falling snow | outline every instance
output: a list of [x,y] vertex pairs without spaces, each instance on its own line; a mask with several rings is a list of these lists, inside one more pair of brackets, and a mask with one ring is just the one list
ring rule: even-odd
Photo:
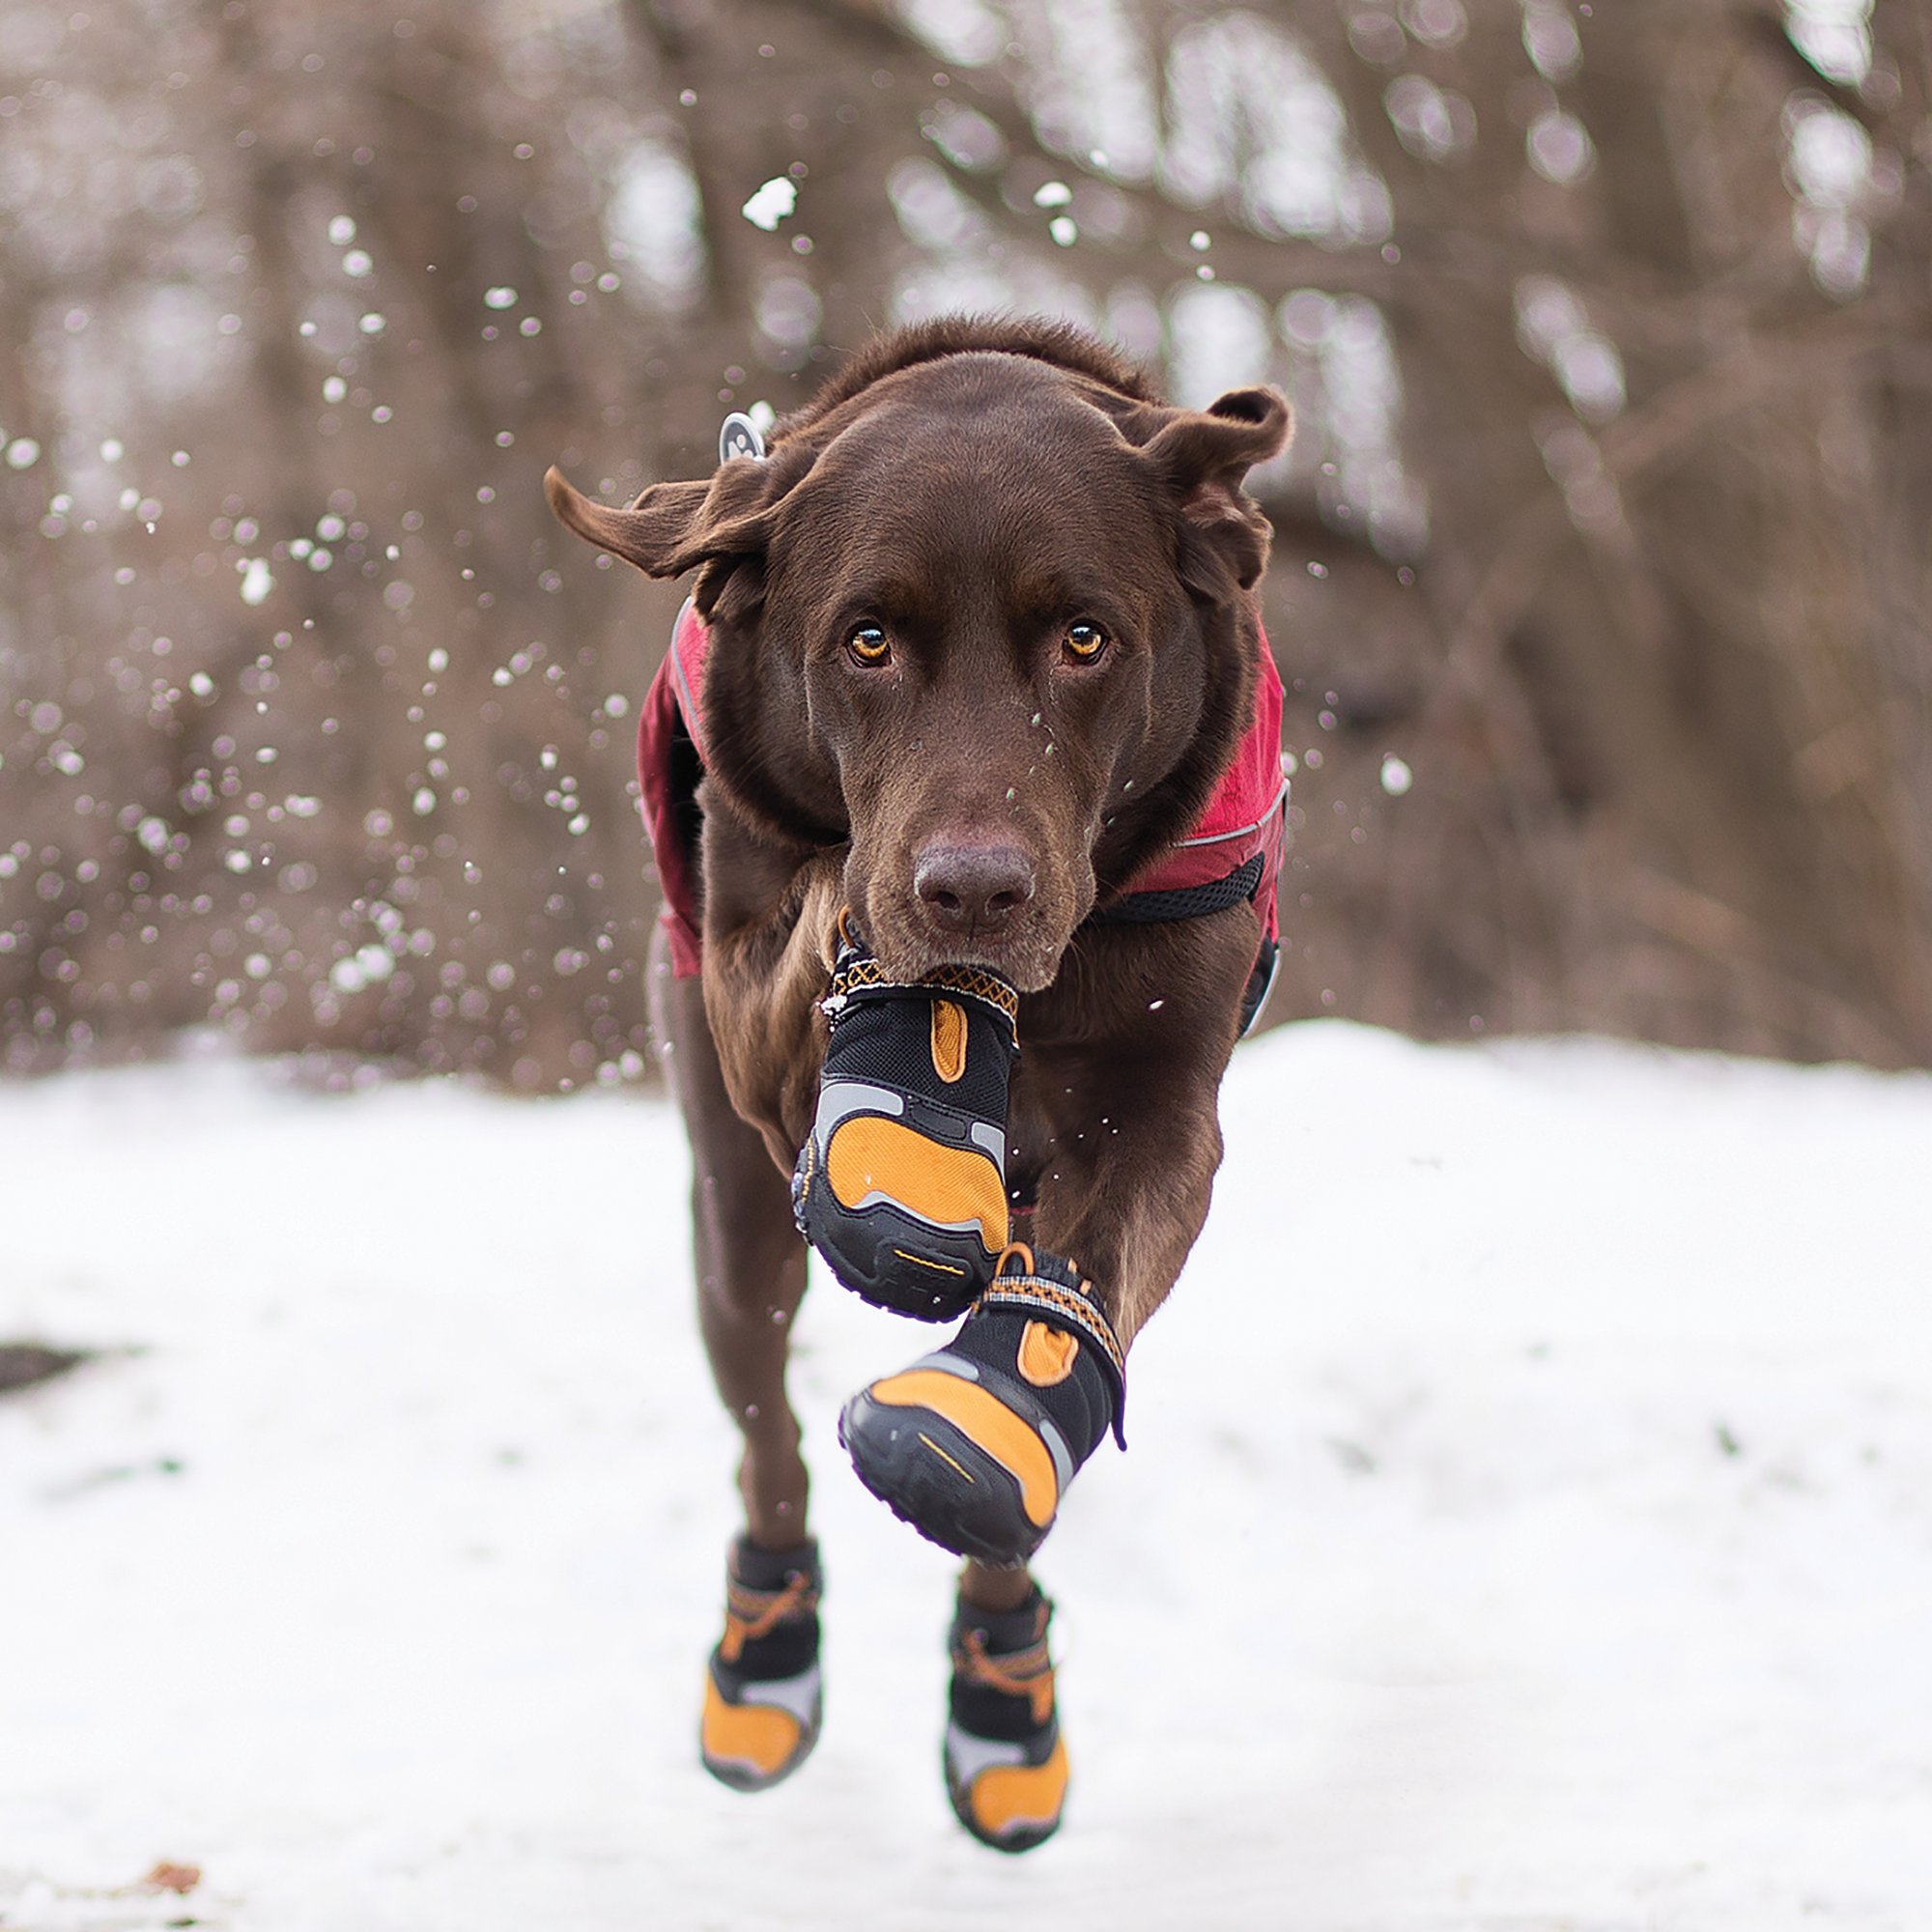
[[741,213],[753,225],[767,232],[775,231],[780,221],[794,213],[798,193],[796,183],[785,177],[777,177],[763,183],[745,203]]

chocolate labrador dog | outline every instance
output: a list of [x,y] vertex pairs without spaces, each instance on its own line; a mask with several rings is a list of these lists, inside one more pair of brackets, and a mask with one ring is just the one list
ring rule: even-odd
[[1270,388],[1236,389],[1199,412],[1164,404],[1145,374],[1083,333],[1059,325],[947,319],[873,343],[761,445],[747,424],[712,477],[653,485],[625,509],[593,504],[552,470],[549,499],[567,526],[653,577],[697,576],[643,717],[640,772],[667,904],[652,1011],[693,1142],[699,1321],[721,1395],[743,1432],[746,1527],[729,1553],[724,1634],[711,1658],[700,1741],[706,1767],[740,1789],[765,1789],[802,1763],[819,1730],[818,1556],[807,1527],[807,1475],[784,1383],[788,1329],[807,1283],[803,1233],[848,1287],[909,1317],[964,1320],[944,1346],[853,1396],[839,1429],[862,1481],[922,1533],[964,1555],[943,1764],[953,1808],[969,1832],[1006,1851],[1036,1845],[1058,1826],[1067,1778],[1047,1641],[1050,1606],[1025,1569],[1078,1467],[1123,1420],[1126,1350],[1168,1293],[1203,1223],[1221,1152],[1216,1089],[1269,978],[1285,803],[1279,757],[1280,687],[1254,603],[1269,532],[1242,479],[1288,440],[1288,406]]

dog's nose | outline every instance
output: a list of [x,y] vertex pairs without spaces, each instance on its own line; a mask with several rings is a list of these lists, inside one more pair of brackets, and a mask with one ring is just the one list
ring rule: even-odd
[[1009,845],[984,846],[935,841],[922,849],[915,864],[914,891],[937,924],[950,931],[968,933],[996,928],[1033,898],[1036,883],[1033,862],[1021,848]]

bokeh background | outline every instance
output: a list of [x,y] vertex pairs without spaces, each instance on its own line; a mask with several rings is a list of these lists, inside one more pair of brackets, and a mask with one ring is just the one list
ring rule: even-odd
[[876,327],[953,308],[1043,310],[1086,322],[1159,368],[1179,401],[1264,376],[1292,393],[1301,425],[1291,455],[1253,479],[1279,532],[1265,613],[1290,694],[1297,840],[1285,902],[1290,945],[1271,1017],[1346,1014],[1433,1037],[1571,1028],[1802,1058],[1932,1065],[1932,13],[1920,0],[7,0],[0,30],[0,1060],[16,1073],[178,1050],[185,1037],[303,1056],[331,1086],[368,1067],[470,1071],[527,1092],[647,1078],[641,972],[655,892],[636,808],[629,739],[677,598],[577,546],[548,520],[538,481],[552,460],[606,497],[710,469],[724,410],[786,410]]

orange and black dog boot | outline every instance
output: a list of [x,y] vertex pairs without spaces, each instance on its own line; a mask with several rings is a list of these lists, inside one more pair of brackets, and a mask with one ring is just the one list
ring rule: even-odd
[[1046,1639],[1052,1606],[1036,1586],[1027,1601],[1009,1613],[988,1613],[959,1599],[951,1630],[952,1675],[943,1756],[947,1787],[953,1811],[967,1831],[988,1846],[1013,1854],[1031,1849],[1052,1834],[1060,1824],[1068,1777],[1067,1757],[1057,1716],[1054,1674]]
[[740,1791],[761,1791],[781,1782],[801,1765],[817,1740],[822,1713],[818,1614],[820,1574],[816,1545],[810,1541],[788,1551],[765,1551],[739,1538],[727,1560],[725,1628],[710,1659],[700,1730],[701,1762],[715,1777]]
[[1005,1252],[995,1277],[950,1344],[898,1374],[874,1382],[846,1403],[838,1433],[862,1482],[906,1522],[946,1548],[995,1566],[1013,1566],[1029,1558],[1050,1530],[1067,1485],[1111,1429],[1122,1445],[1124,1355],[1106,1317],[1071,1262],[1016,1244]]
[[1008,983],[982,967],[947,967],[915,985],[893,981],[858,940],[844,918],[832,983],[821,1005],[831,1027],[812,1128],[795,1163],[791,1196],[799,1229],[844,1285],[874,1305],[929,1321],[949,1320],[972,1305],[1008,1240],[1009,1206],[1005,1178],[1008,1092],[1016,1046],[1017,995]]

